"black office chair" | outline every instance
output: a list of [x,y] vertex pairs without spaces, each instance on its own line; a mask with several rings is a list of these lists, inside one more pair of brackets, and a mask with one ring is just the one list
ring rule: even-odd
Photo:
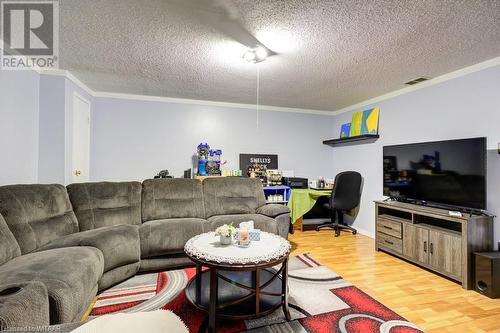
[[339,236],[341,230],[347,230],[351,231],[353,235],[357,233],[357,230],[350,226],[344,224],[343,218],[345,213],[357,207],[360,202],[362,182],[362,177],[360,173],[352,171],[340,172],[335,178],[334,185],[329,203],[325,203],[325,207],[331,211],[331,221],[317,226],[316,229],[318,231],[322,228],[327,227],[335,229],[335,237]]

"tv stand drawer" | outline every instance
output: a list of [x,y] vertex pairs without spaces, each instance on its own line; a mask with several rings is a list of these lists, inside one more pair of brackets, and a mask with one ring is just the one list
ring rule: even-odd
[[402,254],[402,240],[398,238],[385,234],[381,232],[377,232],[377,239],[378,247],[386,248],[400,254]]
[[385,219],[381,218],[377,218],[377,231],[381,233],[401,239],[402,237],[402,226],[401,222],[398,222]]

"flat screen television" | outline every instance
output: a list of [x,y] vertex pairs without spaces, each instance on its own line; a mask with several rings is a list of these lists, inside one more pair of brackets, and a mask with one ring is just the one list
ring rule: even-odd
[[486,210],[486,137],[475,138],[386,146],[383,149],[383,194],[397,200],[437,206],[463,209]]

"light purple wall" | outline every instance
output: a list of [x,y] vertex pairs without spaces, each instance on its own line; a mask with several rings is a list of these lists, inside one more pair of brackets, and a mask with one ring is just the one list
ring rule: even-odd
[[0,163],[0,185],[20,183],[56,183],[67,184],[71,179],[71,159],[73,96],[76,92],[92,103],[92,97],[73,82],[63,76],[56,75],[39,74],[33,71],[0,71],[0,149],[2,156]]
[[[362,174],[365,182],[360,211],[354,225],[370,233],[374,233],[374,200],[382,199],[382,146],[387,145],[483,136],[488,137],[488,209],[496,215],[500,215],[500,155],[496,154],[497,145],[500,141],[500,65],[386,100],[377,104],[380,108],[380,139],[374,143],[332,148],[333,169],[335,173],[345,170],[356,170]],[[336,133],[342,123],[349,122],[353,113],[345,113],[337,116],[331,133]],[[497,221],[495,225],[495,241],[500,241],[500,228]]]
[[283,112],[260,111],[259,118],[255,110],[224,107],[206,106],[109,98],[95,98],[92,117],[91,179],[96,180],[142,180],[153,176],[162,169],[167,169],[176,177],[182,176],[182,171],[192,167],[192,157],[196,152],[197,145],[201,142],[208,142],[212,147],[223,149],[223,159],[228,161],[228,169],[239,169],[239,153],[275,153],[279,155],[279,169],[294,170],[296,176],[313,177],[334,175],[331,170],[330,148],[322,144],[322,140],[329,138],[332,134],[332,116]]
[[1,154],[0,163],[0,185],[16,183],[37,183],[38,155],[38,111],[39,89],[39,77],[37,73],[30,71],[10,71],[0,70],[0,150]]
[[49,75],[40,75],[40,99],[39,110],[40,114],[39,121],[39,160],[38,181],[41,183],[55,183],[64,184],[65,160],[65,97],[64,92],[65,86],[64,77]]

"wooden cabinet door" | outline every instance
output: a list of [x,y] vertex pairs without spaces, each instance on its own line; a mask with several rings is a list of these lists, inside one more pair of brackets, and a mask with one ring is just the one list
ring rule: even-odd
[[408,257],[422,263],[428,264],[429,260],[428,249],[429,251],[429,232],[427,229],[408,224],[405,223],[403,227],[403,254]]
[[437,270],[446,274],[451,274],[457,277],[461,277],[462,269],[462,258],[461,237],[439,231],[429,230],[429,251],[430,265]]

